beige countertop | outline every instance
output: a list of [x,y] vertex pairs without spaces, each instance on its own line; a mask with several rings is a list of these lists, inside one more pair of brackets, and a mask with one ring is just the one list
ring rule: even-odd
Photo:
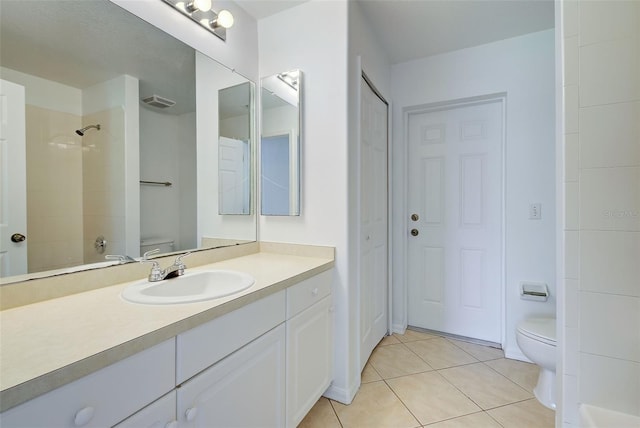
[[331,268],[335,264],[331,249],[312,256],[263,251],[192,268],[193,271],[203,269],[229,269],[250,273],[256,280],[254,285],[239,294],[203,302],[169,305],[147,305],[128,303],[121,298],[120,293],[130,282],[118,284],[0,311],[0,412],[5,410],[116,362],[192,328]]

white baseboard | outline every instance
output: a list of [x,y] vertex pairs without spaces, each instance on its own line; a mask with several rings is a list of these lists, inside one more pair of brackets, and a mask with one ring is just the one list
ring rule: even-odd
[[346,405],[350,405],[354,398],[360,386],[360,378],[359,380],[348,388],[348,389],[336,387],[334,384],[330,385],[328,389],[324,392],[323,396]]
[[407,326],[405,325],[396,324],[392,324],[392,333],[403,334],[405,333],[406,329]]
[[509,359],[512,359],[530,363],[532,363],[532,361],[527,358],[521,351],[517,346],[513,346],[504,349],[505,357]]

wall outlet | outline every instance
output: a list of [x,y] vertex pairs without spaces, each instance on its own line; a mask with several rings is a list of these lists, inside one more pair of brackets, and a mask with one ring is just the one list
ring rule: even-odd
[[529,209],[529,219],[541,219],[541,203],[531,203]]

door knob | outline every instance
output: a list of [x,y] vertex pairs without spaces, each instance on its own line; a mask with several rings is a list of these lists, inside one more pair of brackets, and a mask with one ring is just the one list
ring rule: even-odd
[[419,219],[419,218],[418,214],[415,214],[415,213],[411,215],[411,220],[414,221],[418,221]]
[[10,238],[12,242],[17,243],[22,242],[26,240],[26,236],[22,234],[18,233],[14,233]]
[[419,231],[416,229],[412,229],[410,232],[412,236],[417,236],[419,235]]

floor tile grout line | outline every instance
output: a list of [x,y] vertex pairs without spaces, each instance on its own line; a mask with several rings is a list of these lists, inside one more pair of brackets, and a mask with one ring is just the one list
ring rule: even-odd
[[[328,399],[332,410],[341,428],[344,428],[344,426],[333,404],[333,400],[329,399]],[[355,400],[355,397],[354,398]]]
[[386,381],[387,380],[382,380],[389,389],[397,398],[400,402],[405,408],[414,418],[421,428],[423,425],[419,418],[416,416],[401,398],[395,391]]
[[501,373],[489,365],[484,362],[480,362],[490,369],[507,380],[515,385],[527,393],[533,395],[533,393],[529,391],[525,388],[505,375]]

